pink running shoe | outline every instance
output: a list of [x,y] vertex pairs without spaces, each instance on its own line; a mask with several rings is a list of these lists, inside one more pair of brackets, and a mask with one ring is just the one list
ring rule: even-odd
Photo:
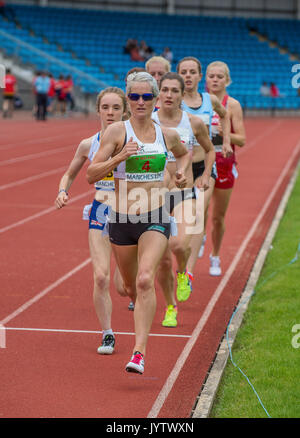
[[136,351],[132,356],[130,361],[126,366],[126,371],[136,373],[143,374],[144,370],[144,355],[138,351]]

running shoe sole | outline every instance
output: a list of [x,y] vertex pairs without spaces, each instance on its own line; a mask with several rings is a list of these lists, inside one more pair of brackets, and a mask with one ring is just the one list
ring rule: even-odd
[[97,350],[98,354],[109,355],[111,355],[114,351],[114,347],[105,347],[99,346]]
[[129,372],[139,374],[143,374],[144,370],[145,369],[143,369],[139,366],[135,364],[129,363],[126,366],[126,371]]

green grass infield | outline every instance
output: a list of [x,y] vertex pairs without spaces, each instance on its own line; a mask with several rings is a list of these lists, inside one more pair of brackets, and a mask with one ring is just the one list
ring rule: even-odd
[[209,418],[300,418],[300,265],[300,173],[297,179],[277,230],[249,304],[232,348],[232,361],[229,356]]

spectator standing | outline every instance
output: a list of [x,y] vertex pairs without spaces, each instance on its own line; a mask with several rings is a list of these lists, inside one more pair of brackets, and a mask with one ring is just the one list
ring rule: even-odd
[[36,78],[34,83],[36,92],[37,104],[37,111],[36,116],[37,120],[46,120],[47,114],[48,94],[50,86],[50,79],[47,75],[46,72],[42,71],[40,76]]
[[10,69],[9,68],[6,70],[6,74],[4,79],[3,100],[3,118],[10,117],[10,119],[13,115],[15,94],[17,90],[17,82],[15,76],[12,74]]
[[71,75],[67,75],[65,81],[66,99],[66,105],[70,104],[69,108],[72,112],[74,110],[75,104],[73,94],[73,90],[74,84]]
[[37,78],[38,77],[42,74],[41,73],[40,71],[36,71],[36,72],[32,80],[32,92],[34,96],[34,103],[32,111],[32,115],[35,119],[37,115],[37,94],[35,86],[35,82]]
[[56,93],[55,90],[55,80],[52,74],[50,73],[49,72],[50,85],[48,93],[48,94],[47,113],[52,115],[54,110],[54,105]]

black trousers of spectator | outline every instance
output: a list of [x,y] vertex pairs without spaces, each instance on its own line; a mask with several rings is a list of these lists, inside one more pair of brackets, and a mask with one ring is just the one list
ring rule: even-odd
[[46,93],[37,93],[37,115],[36,113],[37,120],[46,120],[47,108],[48,97]]

